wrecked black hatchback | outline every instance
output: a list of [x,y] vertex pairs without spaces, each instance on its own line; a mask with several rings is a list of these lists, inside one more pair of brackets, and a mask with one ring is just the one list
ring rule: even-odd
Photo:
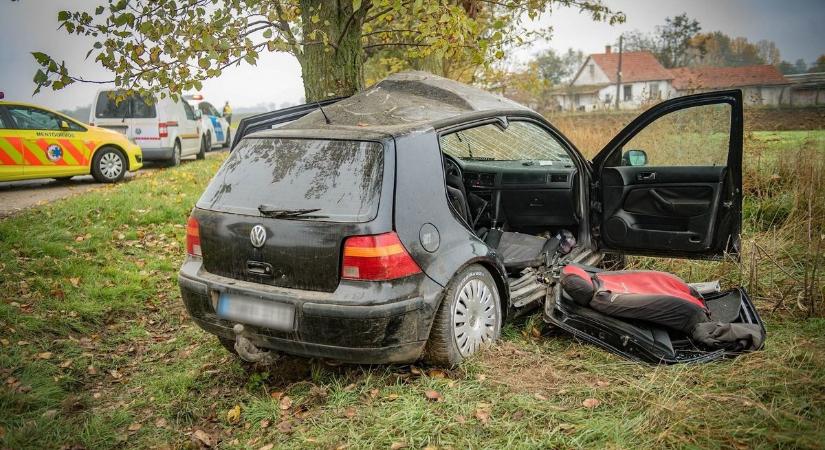
[[[504,320],[541,308],[545,320],[583,339],[632,358],[665,363],[708,360],[761,345],[761,338],[718,346],[657,320],[655,315],[613,314],[592,304],[604,291],[605,273],[596,268],[607,254],[615,261],[628,254],[715,259],[738,253],[741,216],[742,98],[740,91],[713,92],[668,100],[648,110],[621,132],[590,162],[541,115],[518,104],[466,85],[418,71],[395,75],[354,96],[267,113],[241,120],[231,153],[197,203],[187,225],[187,258],[178,277],[183,299],[193,321],[247,361],[271,361],[277,352],[357,363],[411,362],[422,358],[431,363],[451,366],[498,338]],[[680,304],[660,303],[670,288],[688,292],[708,324],[743,324],[765,337],[762,323],[743,289],[722,292],[716,283],[688,286],[674,282],[664,288],[643,273],[638,295],[658,295],[653,303],[677,316]],[[563,270],[580,267],[593,291],[582,302],[580,292],[567,292]],[[620,296],[611,290],[605,298],[608,303]]]

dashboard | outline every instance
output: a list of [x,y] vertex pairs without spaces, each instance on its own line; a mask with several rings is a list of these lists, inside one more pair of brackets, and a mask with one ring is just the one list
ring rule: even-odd
[[499,225],[504,218],[512,230],[524,229],[528,230],[554,227],[575,226],[578,222],[575,205],[576,193],[576,169],[571,162],[555,161],[499,161],[455,159],[445,154],[444,159],[445,170],[448,174],[460,176],[467,190],[481,197],[490,203],[492,212],[496,210],[496,199],[499,203]]

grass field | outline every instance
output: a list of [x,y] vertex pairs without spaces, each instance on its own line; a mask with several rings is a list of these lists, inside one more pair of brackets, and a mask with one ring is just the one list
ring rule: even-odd
[[[183,256],[184,223],[192,206],[221,161],[221,154],[31,210],[0,222],[0,432],[0,448],[195,448],[206,443],[224,448],[498,448],[561,448],[762,447],[825,448],[825,319],[807,318],[796,302],[802,285],[760,258],[755,288],[769,332],[766,350],[729,361],[696,366],[658,367],[634,364],[541,327],[536,319],[508,326],[502,343],[452,371],[405,366],[331,366],[321,362],[289,358],[272,368],[248,366],[230,357],[214,338],[199,330],[185,315],[176,285],[176,273]],[[795,275],[807,269],[806,223],[822,233],[820,210],[803,211],[805,193],[796,193],[820,177],[782,172],[820,166],[824,149],[822,132],[750,134],[745,240],[768,246],[769,238],[799,226],[803,235],[766,249],[773,257],[798,264],[785,269]],[[692,281],[720,273],[726,283],[753,281],[746,266],[637,259],[634,264],[670,267]],[[772,197],[789,195],[774,209],[787,212],[769,219],[762,212]],[[783,291],[789,300],[772,312],[782,297],[771,296]]]

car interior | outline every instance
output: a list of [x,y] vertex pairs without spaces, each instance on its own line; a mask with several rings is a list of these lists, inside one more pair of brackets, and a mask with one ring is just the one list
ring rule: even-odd
[[[493,123],[444,135],[441,139],[444,161],[445,179],[448,198],[457,216],[461,218],[470,229],[498,252],[508,272],[515,274],[528,267],[535,267],[545,263],[546,254],[552,255],[561,244],[575,241],[580,221],[577,212],[577,170],[572,159],[562,145],[535,124],[527,122],[511,122],[505,126],[500,123]],[[494,146],[511,146],[506,152],[498,151]],[[540,142],[537,148],[531,148],[536,142]]]

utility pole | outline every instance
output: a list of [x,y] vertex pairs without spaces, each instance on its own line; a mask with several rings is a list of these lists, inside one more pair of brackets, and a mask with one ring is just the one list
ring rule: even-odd
[[618,58],[617,73],[616,96],[615,102],[616,110],[618,111],[620,107],[621,84],[622,78],[622,64],[623,42],[623,38],[620,34],[619,41],[619,49]]

